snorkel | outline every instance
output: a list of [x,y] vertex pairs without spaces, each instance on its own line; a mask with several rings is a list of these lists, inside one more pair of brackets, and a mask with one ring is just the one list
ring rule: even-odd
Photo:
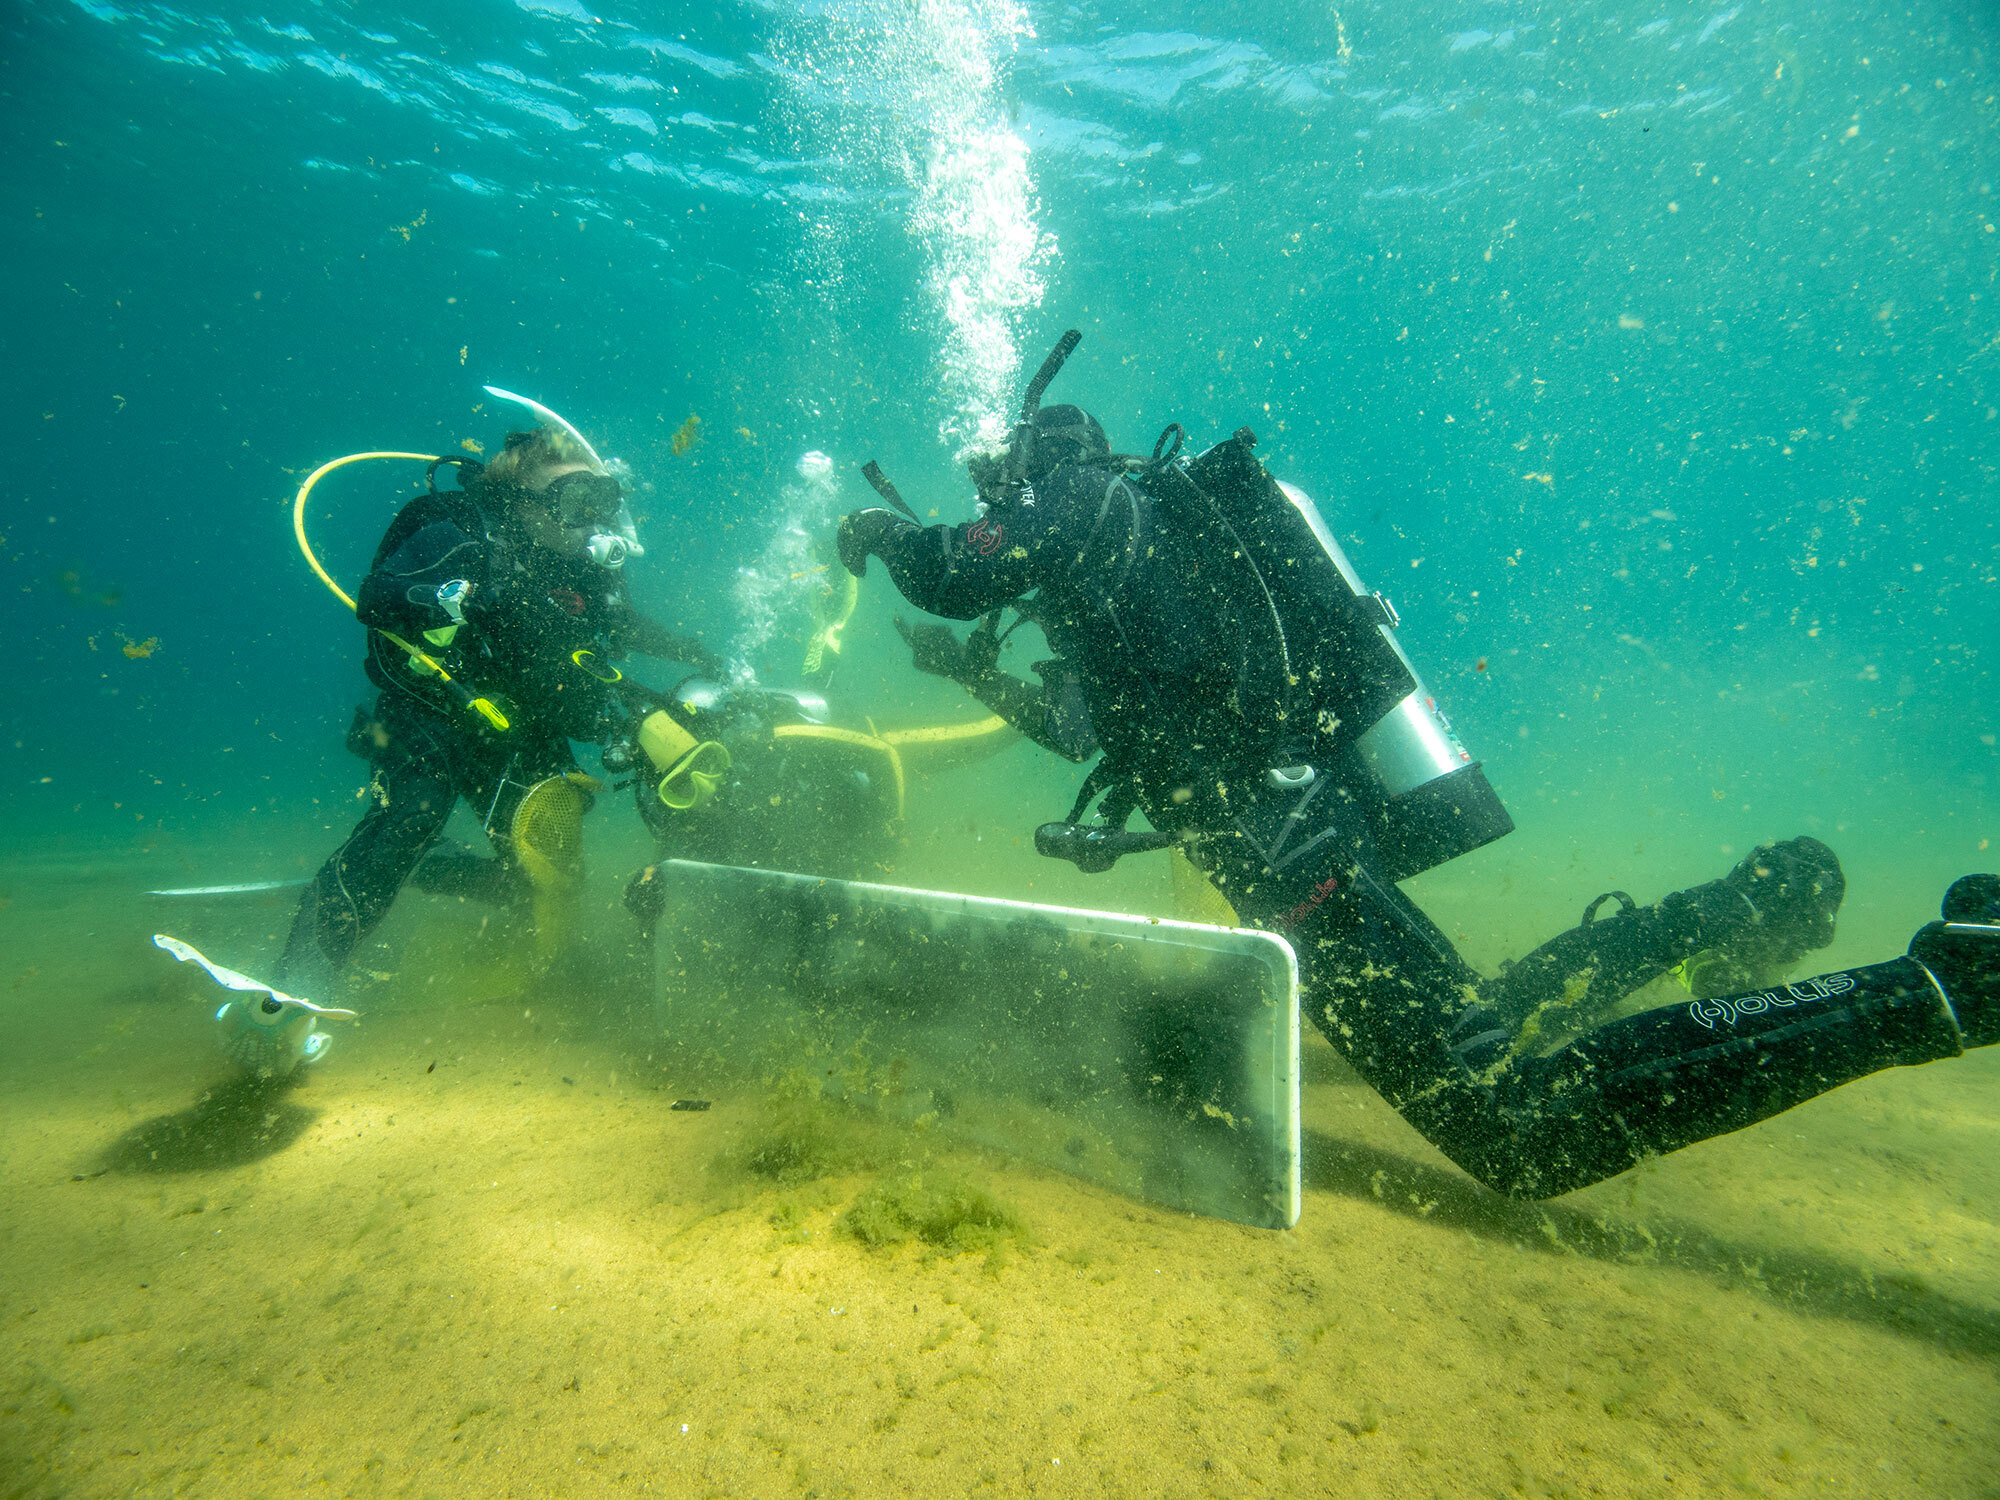
[[1026,388],[1017,420],[1011,436],[1005,464],[1005,483],[1016,488],[1027,483],[1034,459],[1036,442],[1036,418],[1043,395],[1081,340],[1081,331],[1072,329],[1065,332],[1046,358]]
[[[599,566],[612,570],[620,569],[628,558],[643,556],[646,549],[639,541],[633,516],[622,496],[617,511],[608,523],[609,529],[589,530],[583,541],[583,551]],[[561,431],[577,444],[587,457],[592,472],[605,478],[618,479],[624,465],[604,460],[580,430],[552,409],[534,399],[487,384],[483,389],[492,397],[519,405],[533,414],[545,425]]]
[[[992,507],[1021,494],[1034,462],[1037,435],[1036,420],[1043,395],[1082,339],[1080,330],[1070,329],[1063,334],[1027,386],[1006,450],[973,455],[966,464],[982,504]],[[880,496],[920,527],[923,523],[872,459],[862,467],[862,475]]]

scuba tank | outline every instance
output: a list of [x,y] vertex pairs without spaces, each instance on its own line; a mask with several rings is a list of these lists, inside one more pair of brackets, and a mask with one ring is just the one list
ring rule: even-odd
[[1388,878],[1401,881],[1503,837],[1515,827],[1503,804],[1429,692],[1393,633],[1401,619],[1382,594],[1368,592],[1310,498],[1294,485],[1277,480],[1277,488],[1307,526],[1353,598],[1375,601],[1381,616],[1374,629],[1402,663],[1414,686],[1394,707],[1355,739],[1352,753],[1381,799],[1371,810]]
[[1358,800],[1370,821],[1383,875],[1400,882],[1502,837],[1515,826],[1484,774],[1442,714],[1394,633],[1401,620],[1384,596],[1366,588],[1313,501],[1299,487],[1274,479],[1252,452],[1256,436],[1245,428],[1185,462],[1182,472],[1223,514],[1265,587],[1299,699],[1289,706],[1288,719],[1317,720],[1290,741],[1302,764],[1272,764],[1272,784],[1306,786],[1316,774],[1331,774]]

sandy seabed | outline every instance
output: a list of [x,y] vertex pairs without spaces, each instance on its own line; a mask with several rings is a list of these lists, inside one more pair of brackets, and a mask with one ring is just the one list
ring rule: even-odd
[[[863,1245],[838,1222],[894,1165],[781,1183],[741,1166],[765,1099],[719,1096],[706,1113],[668,1108],[702,1084],[652,1064],[591,988],[466,967],[471,915],[407,897],[385,928],[359,1024],[296,1086],[261,1091],[230,1083],[203,1023],[216,994],[144,943],[160,913],[134,897],[135,872],[13,862],[4,867],[0,1012],[0,1495],[676,1495],[2000,1496],[2000,1055],[1865,1079],[1790,1114],[1546,1205],[1510,1203],[1472,1184],[1406,1126],[1315,1037],[1307,1039],[1305,1213],[1282,1234],[1177,1215],[989,1154],[929,1145],[924,1169],[975,1184],[1018,1213],[1027,1231],[992,1251]],[[229,962],[286,921],[283,898],[193,922]]]

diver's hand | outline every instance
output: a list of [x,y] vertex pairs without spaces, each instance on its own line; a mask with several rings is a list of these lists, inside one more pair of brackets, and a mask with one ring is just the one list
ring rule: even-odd
[[839,561],[856,578],[865,578],[868,556],[879,554],[889,539],[908,527],[910,523],[885,508],[873,507],[847,515],[840,522],[836,542]]
[[999,631],[1002,612],[996,609],[983,617],[964,644],[963,681],[970,681],[987,676],[996,669],[1002,641]]
[[966,648],[949,628],[941,624],[923,623],[913,626],[897,615],[892,623],[912,650],[912,663],[917,671],[961,682],[966,679],[968,665]]

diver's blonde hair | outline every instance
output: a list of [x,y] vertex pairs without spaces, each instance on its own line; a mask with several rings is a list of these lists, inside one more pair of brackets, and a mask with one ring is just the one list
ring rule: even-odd
[[526,476],[542,469],[580,464],[593,468],[590,452],[567,432],[557,428],[541,427],[527,434],[510,434],[507,446],[486,465],[483,476],[492,481],[518,483]]

